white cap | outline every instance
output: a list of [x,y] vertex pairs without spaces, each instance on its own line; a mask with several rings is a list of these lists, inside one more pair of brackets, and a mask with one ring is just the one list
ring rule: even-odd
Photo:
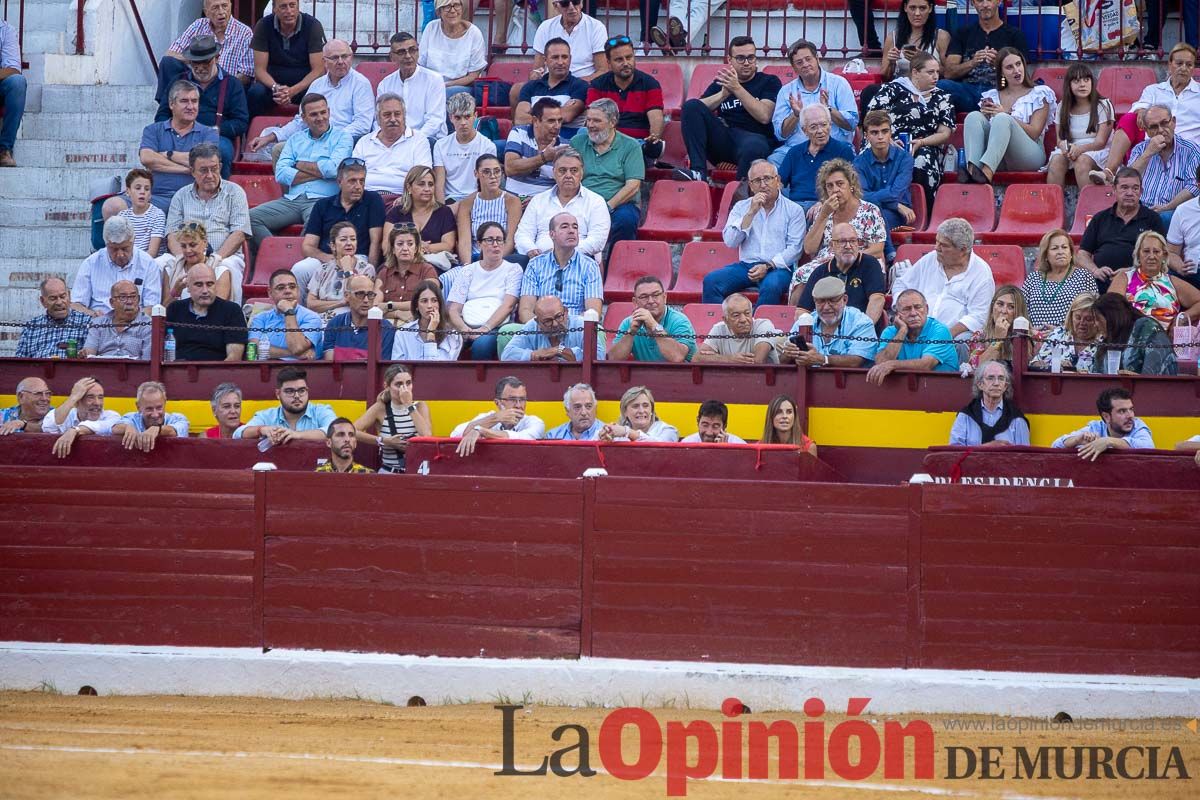
[[1012,326],[1012,330],[1027,333],[1030,331],[1030,322],[1025,316],[1018,316],[1013,321]]
[[252,468],[253,471],[276,471],[277,469],[276,465],[271,462],[257,462]]
[[931,484],[935,482],[932,476],[926,473],[916,473],[909,479],[909,483],[914,485],[925,484]]
[[155,304],[151,310],[151,317],[165,317],[166,311],[165,307],[161,304]]

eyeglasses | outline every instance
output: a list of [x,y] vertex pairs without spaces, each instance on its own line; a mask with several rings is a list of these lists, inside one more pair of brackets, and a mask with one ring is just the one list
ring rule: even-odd
[[771,175],[749,179],[748,182],[752,185],[767,185],[773,182],[777,176]]
[[485,177],[498,177],[503,175],[503,170],[499,168],[491,168],[487,169],[481,169],[480,174]]
[[124,302],[130,302],[139,300],[139,295],[135,294],[121,294],[119,295],[114,295],[113,299]]
[[492,245],[500,245],[504,244],[505,239],[502,237],[486,237],[479,240],[482,243]]
[[567,317],[567,312],[564,310],[550,317],[542,318],[538,320],[539,324],[543,326],[548,326],[562,323]]
[[556,0],[555,5],[561,8],[563,8],[574,5],[575,6],[580,6],[583,4],[583,0]]
[[857,245],[861,242],[859,238],[850,238],[848,239],[832,239],[831,242],[834,246],[840,246],[838,247]]
[[511,406],[525,406],[527,403],[527,397],[502,397],[496,399],[499,404]]
[[835,298],[822,298],[820,299],[814,298],[814,303],[818,306],[836,306],[840,301],[842,297],[837,297]]
[[52,392],[48,390],[44,391],[39,391],[24,390],[17,393],[20,394],[26,394],[41,398],[48,398],[52,397]]
[[377,292],[371,291],[360,290],[351,293],[352,297],[358,300],[368,299],[369,300],[374,300],[377,296]]
[[281,395],[289,397],[296,397],[308,394],[308,387],[299,387],[297,388],[284,388],[279,391]]
[[366,167],[366,163],[364,159],[355,157],[349,157],[342,160],[339,165],[339,169],[351,167]]
[[[611,38],[605,43],[606,48],[612,48],[625,45],[631,45],[632,41],[630,37],[626,35],[619,35]],[[556,3],[556,5],[563,6],[567,5],[567,3]],[[578,1],[573,4],[581,4],[581,0]]]
[[352,59],[352,54],[340,54],[342,55],[324,56],[325,60],[336,62],[347,61]]
[[415,56],[419,50],[418,45],[406,48],[397,48],[391,50],[392,55],[403,56]]
[[202,224],[195,222],[190,222],[183,224],[179,230],[184,231],[192,232],[205,230]]
[[731,56],[731,61],[741,64],[746,64],[754,62],[757,58],[757,54],[751,54],[749,55],[739,55]]
[[657,292],[640,294],[634,296],[634,300],[641,302],[659,301],[665,296],[665,291],[661,290],[655,291]]

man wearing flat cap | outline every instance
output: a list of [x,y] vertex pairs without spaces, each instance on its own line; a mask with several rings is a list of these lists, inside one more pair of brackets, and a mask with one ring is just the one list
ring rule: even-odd
[[[201,91],[197,124],[217,129],[222,163],[222,177],[229,178],[234,154],[234,141],[248,130],[249,116],[245,90],[240,80],[224,71],[218,64],[221,48],[213,36],[199,36],[193,40],[182,53],[188,67],[179,77],[195,84]],[[172,116],[165,91],[159,98],[159,107],[155,118],[156,122],[168,119]]]
[[789,339],[779,347],[780,363],[796,363],[811,367],[870,367],[878,346],[874,324],[865,313],[848,304],[846,283],[839,277],[827,276],[810,283],[817,318],[812,330],[812,341],[803,350],[792,340],[800,328],[800,319],[792,326]]

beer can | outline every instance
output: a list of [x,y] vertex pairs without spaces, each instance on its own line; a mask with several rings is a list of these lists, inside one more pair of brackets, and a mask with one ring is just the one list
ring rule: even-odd
[[72,339],[66,341],[66,358],[77,358],[78,354],[78,344],[77,340]]
[[250,361],[257,361],[257,342],[251,339],[247,344],[245,350],[245,360]]

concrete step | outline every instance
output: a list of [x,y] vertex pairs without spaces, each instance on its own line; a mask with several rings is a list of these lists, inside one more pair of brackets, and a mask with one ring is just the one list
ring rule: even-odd
[[[96,85],[86,86],[46,85],[42,97],[42,113],[78,113],[82,110],[100,109],[105,114],[129,114],[145,120],[143,125],[152,120],[157,107],[153,99],[154,87]],[[104,135],[106,128],[97,125],[91,128],[97,134]]]
[[83,259],[45,258],[0,258],[0,283],[7,287],[3,292],[32,289],[36,290],[41,280],[46,277],[55,276],[62,278],[71,284]]
[[[0,177],[3,181],[1,194],[7,199],[45,199],[49,196],[64,199],[77,199],[84,202],[90,200],[89,190],[94,180],[105,175],[104,170],[83,168],[75,164],[61,167],[30,167],[20,166],[14,169],[5,169]],[[108,165],[110,173],[124,175],[123,165]],[[22,155],[18,144],[15,154],[19,164]]]
[[93,134],[101,136],[107,141],[129,141],[135,146],[140,142],[143,129],[153,121],[153,111],[145,114],[100,114],[87,117],[84,131],[85,119],[78,113],[45,112],[24,116],[18,139],[40,139],[67,140],[75,142],[92,138]]
[[70,226],[65,225],[54,231],[52,235],[19,227],[0,227],[0,251],[11,257],[24,257],[28,259],[60,259],[83,258],[92,253],[90,227],[78,225]]
[[[54,199],[8,199],[0,203],[0,212],[5,226],[33,228],[55,228],[90,225],[90,205],[84,200],[64,198]],[[43,230],[39,235],[47,235]]]
[[24,167],[69,167],[73,169],[104,170],[115,170],[122,173],[139,165],[137,141],[72,141],[48,139],[22,140],[17,151],[18,163]]

